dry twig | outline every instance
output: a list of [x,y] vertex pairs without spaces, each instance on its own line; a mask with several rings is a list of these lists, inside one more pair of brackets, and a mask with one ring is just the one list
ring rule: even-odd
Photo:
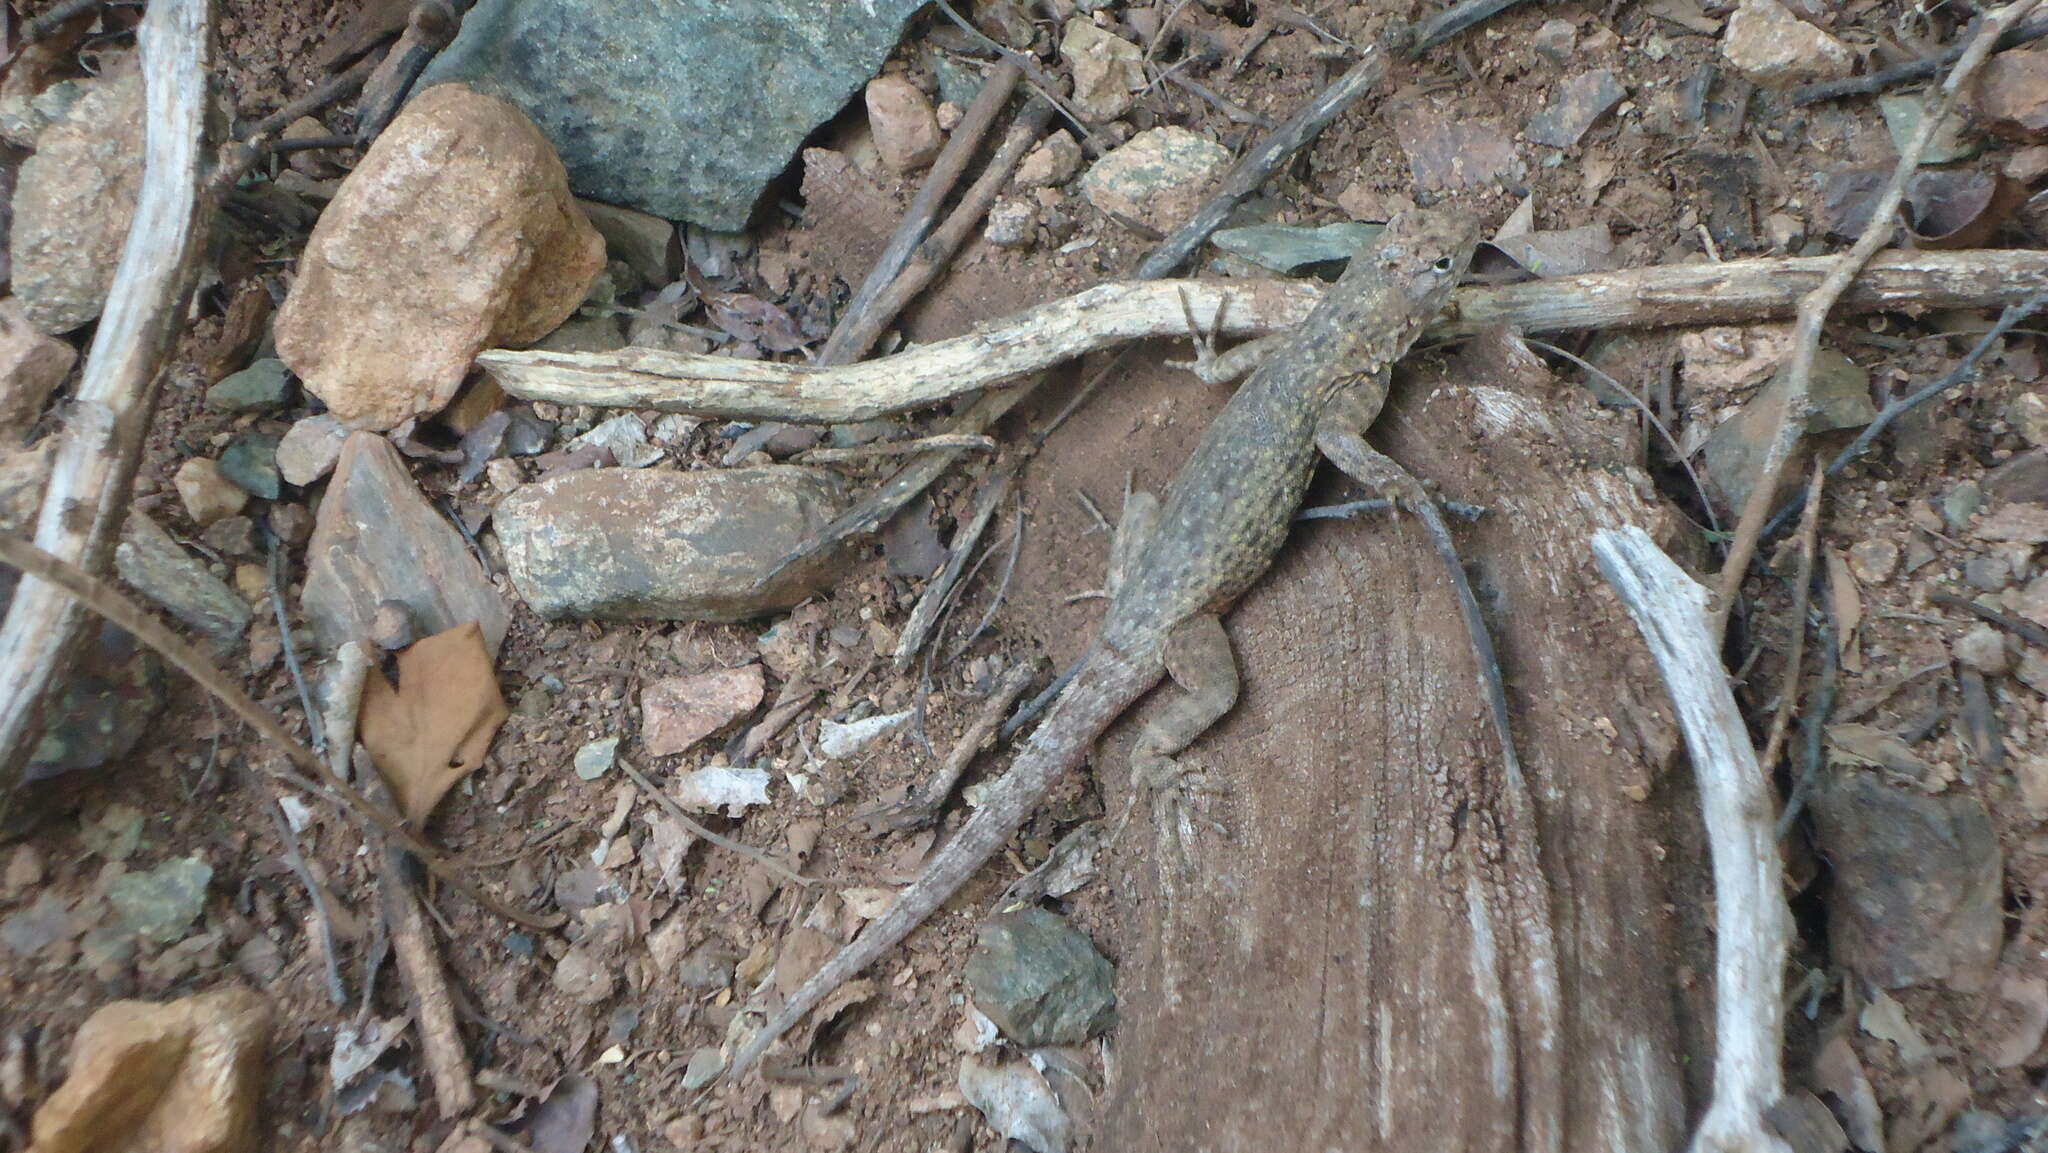
[[1819,499],[1826,475],[1816,459],[1806,498],[1806,509],[1800,528],[1801,549],[1796,572],[1793,610],[1791,616],[1793,633],[1779,700],[1760,763],[1767,768],[1775,766],[1782,749],[1799,696],[1807,626],[1806,620],[1818,546],[1817,535]]
[[750,860],[765,870],[785,880],[804,886],[815,884],[814,880],[806,877],[766,852],[713,831],[694,819],[675,801],[632,765],[621,758],[615,763],[634,783],[692,835]]
[[1779,390],[1773,433],[1767,445],[1763,462],[1741,513],[1719,581],[1719,599],[1714,610],[1715,634],[1721,634],[1756,550],[1782,476],[1802,437],[1812,373],[1822,328],[1830,311],[1876,252],[1891,239],[1906,185],[1933,134],[1947,121],[1960,94],[1999,38],[2040,0],[2017,0],[1985,14],[1971,40],[1930,102],[1875,205],[1868,224],[1852,248],[1839,256],[1821,284],[1800,298],[1784,388]]

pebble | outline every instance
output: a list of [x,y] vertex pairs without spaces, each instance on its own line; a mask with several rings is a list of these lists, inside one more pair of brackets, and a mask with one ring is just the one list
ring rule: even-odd
[[212,867],[195,857],[175,858],[148,870],[123,874],[107,885],[107,897],[119,925],[126,930],[166,945],[183,937],[203,910],[206,892],[212,876]]
[[340,421],[330,414],[323,413],[298,420],[286,432],[277,445],[275,459],[278,473],[286,483],[302,487],[312,484],[333,470],[349,431]]
[[898,174],[908,174],[929,165],[937,156],[944,142],[931,101],[915,84],[902,74],[889,74],[869,81],[864,95],[871,133],[884,165]]
[[1992,677],[2001,676],[2010,670],[2012,663],[2003,635],[1994,627],[1986,623],[1978,623],[1953,644],[1953,655],[1958,662]]
[[600,353],[616,351],[627,346],[624,326],[619,317],[607,315],[578,316],[570,318],[541,340],[532,346],[535,350],[565,353]]
[[485,467],[485,477],[492,489],[503,494],[509,494],[516,491],[526,483],[524,469],[516,460],[509,458],[498,458],[488,462]]
[[1019,188],[1032,189],[1064,184],[1078,172],[1083,156],[1081,147],[1070,132],[1061,128],[1048,135],[1020,163],[1013,177],[1013,184]]
[[579,198],[577,204],[604,240],[609,257],[624,261],[646,284],[658,286],[672,281],[680,261],[676,226],[667,219],[635,209]]
[[318,220],[299,263],[296,280],[273,325],[279,356],[344,425],[381,430],[437,412],[455,396],[477,352],[486,347],[530,344],[571,316],[605,262],[605,243],[571,199],[563,166],[546,139],[513,104],[451,84],[420,92],[376,140]]
[[257,546],[254,521],[244,514],[223,519],[208,527],[201,535],[202,542],[218,553],[234,557],[256,556]]
[[388,599],[379,603],[372,618],[369,639],[381,649],[394,652],[408,647],[419,637],[409,606],[400,600]]
[[575,190],[583,196],[722,231],[743,230],[762,188],[785,168],[815,127],[836,116],[896,48],[905,22],[923,0],[864,0],[858,3],[790,3],[785,0],[608,0],[602,10],[602,35],[592,35],[594,10],[583,0],[482,0],[463,21],[456,40],[433,60],[419,85],[459,81],[520,106],[561,153]]
[[282,407],[289,401],[291,386],[289,372],[282,361],[272,358],[258,359],[247,367],[224,378],[209,388],[204,396],[208,408],[231,413],[268,412]]
[[248,492],[235,484],[225,475],[219,463],[208,458],[191,458],[180,466],[173,478],[173,484],[190,519],[202,528],[241,512],[249,498]]
[[1101,212],[1122,214],[1161,231],[1170,231],[1191,217],[1212,185],[1232,164],[1231,154],[1218,144],[1177,125],[1145,130],[1098,160],[1081,179],[1082,194]]
[[31,324],[21,301],[13,297],[0,298],[0,436],[12,442],[21,443],[40,416],[49,397],[66,379],[77,359],[77,352],[69,343],[43,333]]
[[1027,1047],[1079,1044],[1108,1028],[1115,1021],[1114,969],[1085,935],[1048,910],[1032,907],[993,916],[980,927],[976,946],[963,971],[977,1008],[1017,1044]]
[[84,92],[62,117],[38,134],[36,151],[20,163],[13,200],[10,245],[13,290],[32,325],[46,333],[64,333],[94,320],[102,309],[125,243],[142,181],[144,122],[143,83],[131,56],[113,60],[101,78],[78,81]]
[[827,719],[820,723],[819,752],[828,760],[844,759],[861,753],[880,738],[901,728],[914,714],[910,709],[891,714],[878,714],[854,721],[842,723]]
[[314,523],[312,513],[302,505],[292,504],[278,504],[269,509],[268,519],[271,530],[287,545],[296,546],[304,545],[310,538]]
[[991,244],[1001,248],[1022,249],[1030,247],[1036,235],[1037,214],[1036,207],[1031,201],[1019,198],[1007,197],[998,200],[989,208],[983,237]]
[[1551,18],[1538,27],[1531,39],[1532,46],[1553,64],[1561,67],[1568,61],[1576,47],[1577,36],[1576,27],[1571,21],[1561,18]]
[[2048,396],[2038,391],[2028,391],[2020,394],[2011,404],[2008,418],[2014,427],[2029,444],[2037,447],[2048,445]]
[[1975,481],[1963,481],[1952,486],[1942,499],[1940,509],[1942,520],[1950,532],[1961,532],[1968,528],[1972,519],[1983,507],[1983,493]]
[[1849,548],[1847,560],[1852,573],[1860,581],[1866,584],[1881,583],[1890,579],[1897,570],[1901,554],[1897,543],[1887,539],[1868,539],[1856,543]]
[[578,778],[587,781],[597,780],[607,774],[616,762],[616,752],[621,739],[616,736],[591,740],[580,747],[572,758],[573,771]]
[[2011,564],[2003,557],[1992,555],[1971,556],[1964,564],[1964,580],[1973,587],[1988,592],[2000,592],[2011,584],[2014,574]]
[[253,433],[238,438],[232,442],[219,459],[219,468],[222,475],[249,494],[273,501],[281,494],[280,474],[276,459],[280,439],[272,434]]
[[844,506],[845,483],[830,473],[789,466],[683,472],[595,469],[558,474],[524,486],[500,502],[493,517],[514,587],[537,613],[552,618],[739,620],[790,607],[841,572],[848,549],[835,549],[786,571],[766,587],[754,588],[756,579],[806,536],[829,522]]
[[1801,19],[1776,0],[1744,0],[1729,19],[1722,40],[1722,53],[1732,67],[1761,84],[1786,86],[1813,81],[1846,77],[1854,70],[1855,57],[1848,47],[1829,33]]
[[510,624],[509,609],[460,534],[424,497],[394,447],[382,436],[361,432],[350,434],[318,514],[307,552],[307,571],[300,605],[325,650],[332,651],[345,642],[370,636],[379,604],[393,599],[408,605],[420,635],[433,635],[473,620],[480,625],[488,652],[495,656]]
[[643,689],[641,699],[641,740],[647,752],[656,757],[683,753],[705,738],[751,713],[760,704],[766,690],[762,665],[750,664],[740,667],[654,681]]
[[[247,602],[202,563],[188,553],[155,520],[141,510],[131,509],[125,519],[115,553],[115,569],[121,580],[173,615],[178,620],[226,648],[240,639],[254,616]],[[229,518],[216,522],[217,526],[239,518]]]
[[1074,80],[1071,102],[1084,118],[1099,122],[1114,121],[1132,108],[1135,94],[1146,86],[1141,48],[1098,27],[1087,16],[1077,16],[1068,20],[1060,45],[1060,55],[1070,66]]
[[1572,147],[1603,117],[1627,96],[1627,89],[1609,69],[1572,76],[1555,86],[1545,107],[1530,120],[1525,130],[1526,137],[1533,143],[1563,149]]
[[2027,144],[2048,143],[2048,49],[2036,45],[1997,53],[1985,62],[1977,87],[1977,95],[1973,113],[1997,135]]

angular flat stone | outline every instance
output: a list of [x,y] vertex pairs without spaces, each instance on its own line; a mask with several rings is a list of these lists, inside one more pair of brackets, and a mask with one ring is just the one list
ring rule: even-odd
[[143,174],[143,84],[138,70],[125,63],[100,79],[81,83],[87,90],[62,118],[39,134],[36,152],[21,162],[14,198],[11,243],[12,287],[32,324],[48,334],[73,330],[100,315],[133,218]]
[[847,550],[834,550],[788,570],[764,588],[753,583],[809,533],[827,524],[843,507],[844,485],[836,476],[802,467],[774,467],[680,473],[595,468],[560,474],[523,487],[497,505],[495,523],[514,585],[536,613],[553,618],[738,620],[790,607],[842,571]]
[[558,149],[577,194],[724,231],[742,229],[765,182],[784,169],[808,133],[838,112],[883,63],[920,0],[864,0],[860,3],[791,3],[767,0],[614,0],[599,11],[577,0],[483,0],[465,18],[456,41],[433,61],[418,87],[456,80],[513,102],[526,112]]
[[254,614],[245,600],[197,559],[184,551],[165,529],[141,511],[131,511],[125,520],[115,556],[116,570],[121,579],[190,627],[225,646],[240,640]]
[[396,450],[381,435],[361,432],[350,434],[319,512],[309,546],[302,606],[324,649],[331,651],[344,642],[372,637],[379,603],[393,599],[406,605],[420,634],[432,635],[473,620],[480,625],[488,650],[495,656],[509,626],[510,612],[457,529],[439,514],[417,487]]
[[974,953],[970,957],[964,973],[977,1007],[1009,1037],[1024,1047],[1077,1044],[1109,1027],[1115,1020],[1114,969],[1086,936],[1055,914],[1035,907],[996,915],[982,925]]
[[1626,97],[1627,90],[1610,70],[1604,70],[1572,76],[1556,86],[1546,107],[1531,119],[1526,129],[1527,138],[1534,143],[1563,149],[1573,146],[1611,109]]

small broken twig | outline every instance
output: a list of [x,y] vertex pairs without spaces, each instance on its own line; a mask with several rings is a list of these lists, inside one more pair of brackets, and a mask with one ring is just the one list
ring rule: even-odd
[[1038,670],[1034,662],[1024,661],[1010,667],[937,771],[898,803],[877,806],[860,813],[855,817],[866,825],[871,835],[879,835],[886,831],[919,828],[933,821],[970,763],[994,738],[1005,714],[1035,679]]
[[904,671],[929,639],[944,604],[980,539],[1006,495],[1018,471],[1018,463],[1014,461],[991,471],[984,479],[978,491],[972,516],[955,534],[947,561],[938,575],[926,585],[904,628],[892,659],[898,672]]
[[[1880,92],[1892,87],[1916,82],[1934,76],[1942,68],[1956,61],[1967,48],[1967,44],[1955,44],[1942,51],[1914,61],[1854,77],[1812,83],[1793,90],[1787,101],[1793,107],[1848,96]],[[1998,38],[1994,51],[2002,51],[2029,43],[2048,35],[2048,19],[2027,22],[2009,29]]]
[[1966,49],[1929,103],[1874,206],[1868,223],[1851,249],[1839,255],[1823,282],[1800,298],[1783,389],[1778,390],[1773,426],[1763,460],[1737,523],[1720,579],[1714,617],[1716,635],[1721,635],[1758,546],[1783,474],[1802,438],[1813,370],[1822,328],[1833,307],[1875,253],[1891,239],[1907,183],[1935,131],[1948,120],[1961,93],[2001,35],[2040,1],[2017,0],[1983,15]]
[[1721,663],[1718,624],[1708,611],[1708,592],[1660,551],[1647,533],[1633,525],[1594,533],[1592,547],[1598,567],[1635,620],[1662,675],[1678,716],[1698,786],[1712,860],[1717,916],[1715,991],[1715,1047],[1712,1098],[1691,1143],[1693,1153],[1786,1150],[1764,1121],[1764,1114],[1783,1096],[1781,995],[1792,921],[1782,893],[1778,852],[1770,821],[1772,806],[1767,783]]
[[680,805],[631,764],[620,758],[615,763],[634,783],[689,833],[707,842],[751,860],[765,870],[785,880],[804,886],[816,883],[814,879],[805,877],[766,852],[711,830],[690,816]]
[[1767,770],[1776,766],[1799,697],[1807,624],[1806,620],[1818,547],[1818,507],[1825,474],[1816,459],[1806,495],[1806,509],[1800,528],[1801,549],[1796,572],[1793,610],[1791,616],[1793,633],[1778,705],[1760,761]]
[[419,894],[406,874],[406,863],[396,850],[380,849],[371,853],[377,862],[393,954],[401,980],[408,994],[425,1064],[441,1115],[448,1120],[465,1116],[476,1103],[476,1089],[467,1052],[456,1019],[456,1011],[443,964]]

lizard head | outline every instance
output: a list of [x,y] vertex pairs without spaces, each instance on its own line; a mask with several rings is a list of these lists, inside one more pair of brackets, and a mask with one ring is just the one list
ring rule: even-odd
[[1391,221],[1373,249],[1366,250],[1381,282],[1408,296],[1411,313],[1425,323],[1439,313],[1467,268],[1479,238],[1478,219],[1460,211],[1439,209],[1406,211]]

